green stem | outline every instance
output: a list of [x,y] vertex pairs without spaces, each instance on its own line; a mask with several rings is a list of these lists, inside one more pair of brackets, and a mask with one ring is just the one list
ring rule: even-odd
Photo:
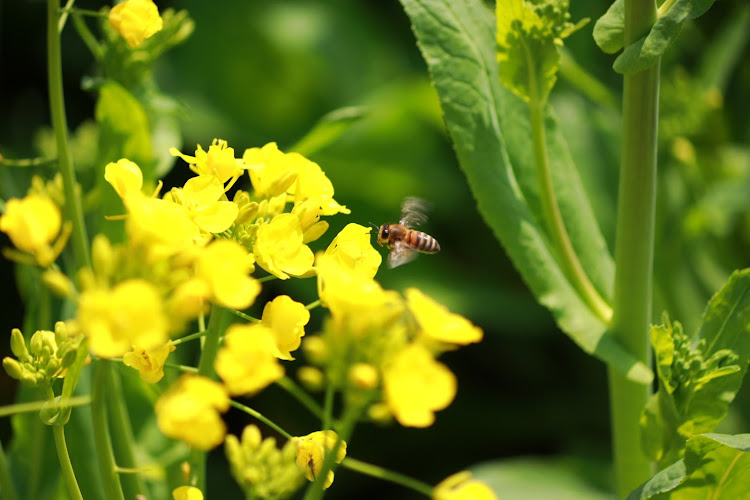
[[257,323],[262,321],[259,319],[246,314],[241,311],[232,309],[229,309],[230,312],[235,315],[249,322],[255,322]]
[[433,491],[432,486],[413,478],[378,466],[347,457],[344,460],[341,465],[346,468],[377,478],[403,486],[431,498]]
[[293,436],[275,423],[271,420],[252,408],[237,402],[233,400],[230,400],[230,405],[264,423],[276,431],[280,434],[287,439],[291,439],[295,436]]
[[335,394],[335,390],[332,384],[329,383],[326,387],[326,390],[324,399],[324,403],[321,426],[322,430],[326,430],[331,429],[331,424],[333,417],[333,403]]
[[[70,498],[74,500],[83,500],[70,459],[64,433],[64,426],[60,425],[52,425],[53,434],[58,458],[61,468],[61,472]],[[54,402],[55,397],[51,387],[48,387],[47,396],[49,401]]]
[[92,413],[93,431],[96,455],[96,460],[99,465],[100,473],[107,500],[124,500],[124,497],[113,452],[107,418],[107,391],[111,389],[110,378],[111,366],[109,361],[101,359],[95,362],[93,377],[92,396]]
[[[219,347],[219,341],[227,309],[221,307],[217,305],[213,305],[203,344],[201,356],[198,367],[198,375],[213,378],[215,377],[214,363]],[[205,493],[206,452],[197,448],[193,448],[190,455],[190,484]]]
[[[529,105],[536,169],[544,217],[549,235],[552,239],[559,262],[568,278],[591,309],[603,322],[608,323],[612,316],[612,309],[600,295],[589,279],[581,264],[569,238],[562,216],[557,203],[551,176],[544,121],[544,110],[546,100],[542,98],[537,75],[534,64],[529,64]],[[533,62],[533,57],[528,46],[523,44],[527,59]]]
[[200,332],[193,333],[172,341],[172,345],[176,346],[188,341],[204,337],[206,335],[206,331],[198,331]]
[[59,170],[62,176],[66,201],[66,214],[68,219],[72,221],[73,225],[72,241],[76,268],[90,267],[90,257],[81,201],[77,194],[75,173],[72,162],[68,141],[68,135],[62,83],[62,69],[60,39],[58,29],[58,14],[59,0],[48,0],[47,31],[48,53],[48,79],[51,119],[56,141]]
[[11,500],[20,500],[11,475],[4,450],[0,441],[0,492],[2,492],[4,499]]
[[[114,372],[110,378],[111,386],[108,392],[109,397],[108,406],[110,410],[109,416],[112,427],[113,443],[117,452],[117,458],[118,470],[121,471],[125,468],[135,469],[137,467],[133,445],[135,441],[129,416],[125,407],[121,381],[119,372]],[[126,498],[136,498],[140,494],[146,498],[150,496],[141,477],[138,473],[121,474],[123,489]]]
[[[644,363],[650,363],[648,330],[651,319],[655,207],[656,200],[658,96],[660,61],[643,72],[624,75],[622,164],[620,175],[615,256],[616,264],[614,299],[614,315],[611,326],[612,336],[638,360]],[[640,448],[640,413],[650,397],[650,385],[632,382],[610,367],[609,378],[614,456],[618,496],[623,497],[652,475],[652,465]],[[625,46],[632,44],[647,32],[656,20],[656,8],[654,0],[625,0]]]

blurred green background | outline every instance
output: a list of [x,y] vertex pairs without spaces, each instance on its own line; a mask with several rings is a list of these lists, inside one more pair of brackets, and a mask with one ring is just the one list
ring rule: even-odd
[[[529,473],[530,481],[564,485],[581,498],[608,490],[610,455],[606,367],[583,353],[555,327],[550,315],[534,301],[505,254],[479,216],[444,129],[437,100],[405,14],[396,0],[202,1],[157,2],[160,8],[186,9],[197,24],[192,37],[159,60],[155,73],[160,90],[180,103],[174,112],[182,128],[182,151],[191,155],[197,143],[207,148],[213,138],[226,139],[237,152],[275,140],[283,150],[292,146],[325,114],[342,107],[358,106],[367,112],[334,143],[311,156],[332,180],[338,201],[351,209],[351,215],[330,218],[331,230],[312,247],[322,250],[345,223],[396,222],[402,198],[416,194],[435,206],[425,230],[440,240],[442,251],[392,271],[383,266],[377,277],[387,289],[419,288],[485,329],[485,341],[445,355],[443,360],[458,376],[459,392],[453,405],[439,413],[435,425],[423,430],[362,424],[348,446],[351,455],[433,483],[474,464],[499,459],[541,459],[544,476]],[[690,331],[698,326],[702,309],[732,269],[748,266],[750,242],[750,9],[744,0],[721,0],[697,22],[688,25],[662,62],[659,221],[657,233],[655,319],[665,310]],[[608,242],[613,249],[617,184],[620,77],[610,69],[614,58],[600,52],[591,36],[593,21],[565,43],[577,67],[564,63],[552,101]],[[0,1],[0,153],[12,159],[39,155],[39,128],[47,125],[44,1]],[[63,63],[68,121],[72,130],[93,116],[96,95],[81,88],[93,65],[90,55],[70,25],[63,35]],[[247,402],[294,434],[316,431],[316,422],[278,388],[271,388]],[[329,498],[414,498],[411,492],[341,469]],[[0,339],[23,322],[24,307],[15,290],[14,266],[2,260],[3,294]],[[211,455],[208,498],[237,498],[220,448]],[[0,198],[24,195],[32,173],[51,174],[48,168],[11,169],[0,165]],[[750,389],[745,387],[725,424],[728,432],[747,432],[750,425]],[[306,303],[315,299],[313,279],[268,283],[267,294],[285,292]],[[572,20],[600,17],[609,1],[571,2]],[[13,402],[16,382],[2,375],[1,405]],[[181,162],[166,180],[167,188],[180,183],[189,173]],[[237,434],[250,418],[232,410],[226,418]],[[498,480],[502,499],[525,487]],[[0,435],[5,445],[12,436],[7,418],[0,421]],[[511,466],[514,479],[525,478],[527,461]],[[314,332],[323,311],[315,310],[309,332]],[[78,7],[99,9],[100,2],[78,1]],[[600,81],[601,89],[580,78],[583,73]],[[580,483],[567,478],[567,472],[578,474]],[[7,340],[0,347],[7,356]]]

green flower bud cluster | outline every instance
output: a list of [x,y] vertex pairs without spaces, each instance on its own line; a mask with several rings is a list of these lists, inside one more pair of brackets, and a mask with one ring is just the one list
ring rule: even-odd
[[302,486],[304,479],[303,472],[296,466],[297,445],[290,439],[280,451],[276,446],[276,440],[271,437],[263,439],[257,426],[248,424],[243,431],[241,441],[231,434],[227,436],[225,442],[225,450],[231,469],[232,475],[245,492],[247,498],[272,498],[281,500],[289,497]]
[[673,333],[674,351],[674,358],[671,369],[670,384],[673,393],[685,390],[689,392],[698,391],[707,383],[713,379],[736,372],[740,368],[735,364],[738,359],[737,354],[728,349],[718,350],[706,359],[707,344],[706,339],[702,339],[693,347],[691,339],[683,332],[680,324],[675,322]]
[[62,376],[65,369],[73,363],[81,337],[75,337],[69,336],[66,324],[58,321],[55,326],[55,332],[44,330],[39,330],[32,335],[28,349],[22,332],[16,328],[11,331],[11,349],[16,358],[7,357],[3,359],[3,365],[7,373],[12,377],[28,385],[38,387],[48,386],[53,378]]

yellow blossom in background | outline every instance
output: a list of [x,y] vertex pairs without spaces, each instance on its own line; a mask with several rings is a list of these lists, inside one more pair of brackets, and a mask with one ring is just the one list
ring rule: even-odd
[[325,253],[336,258],[339,263],[345,267],[370,278],[374,277],[382,261],[382,257],[378,251],[372,246],[370,233],[371,229],[354,223],[350,223],[341,230],[331,243]]
[[[305,471],[306,478],[310,481],[315,481],[321,471],[326,454],[333,450],[339,438],[337,434],[331,430],[317,431],[305,436],[297,437],[293,438],[297,445],[297,457],[296,462],[299,468]],[[336,451],[335,462],[340,463],[345,458],[347,449],[346,443],[342,439]],[[334,472],[329,470],[326,479],[322,488],[327,489],[331,485],[334,479]]]
[[349,370],[349,374],[348,374],[350,383],[355,387],[362,389],[373,389],[377,387],[379,382],[379,374],[377,368],[371,364],[359,362],[352,365]]
[[327,230],[329,226],[328,222],[324,221],[320,221],[320,217],[322,210],[319,200],[313,199],[304,201],[300,204],[294,206],[291,213],[295,215],[299,218],[301,227],[303,232],[303,243],[307,244],[320,238]]
[[201,232],[189,217],[181,206],[166,200],[144,197],[132,197],[124,200],[129,213],[126,223],[126,229],[132,243],[136,246],[140,246],[148,249],[152,258],[156,260],[167,257],[191,247],[202,241]]
[[139,279],[132,279],[121,283],[111,290],[91,289],[84,292],[80,297],[78,305],[78,322],[82,331],[89,338],[89,347],[94,354],[107,358],[121,356],[134,345],[149,349],[164,344],[168,339],[167,335],[169,324],[163,308],[161,297],[152,283]]
[[184,207],[189,217],[204,233],[222,233],[232,226],[239,212],[239,207],[234,203],[220,198],[224,197],[224,187],[217,177],[210,175],[199,175],[188,180],[182,188],[174,188],[164,196],[165,200],[172,201]]
[[281,295],[266,304],[262,316],[262,324],[268,327],[272,333],[276,347],[275,356],[285,360],[294,360],[290,353],[300,347],[302,337],[305,333],[304,326],[309,322],[310,313],[303,304],[292,300],[289,296]]
[[207,302],[211,296],[211,291],[207,282],[199,278],[195,278],[180,283],[170,296],[167,305],[168,310],[171,315],[183,321],[188,321],[198,317],[202,313],[207,313]]
[[432,500],[497,500],[498,498],[489,486],[480,481],[472,479],[470,471],[463,471],[452,475],[440,482],[434,489],[432,495]]
[[173,490],[172,496],[174,500],[204,500],[204,496],[201,490],[195,487],[191,486],[181,486]]
[[148,383],[155,383],[162,379],[164,375],[164,365],[170,353],[176,350],[170,339],[167,343],[147,349],[138,346],[134,346],[132,351],[123,354],[123,363],[128,366],[137,370],[142,380]]
[[145,39],[149,38],[162,29],[163,23],[158,11],[157,7],[152,0],[126,0],[113,7],[110,12],[109,17],[109,22],[112,27],[119,32],[131,49],[139,47]]
[[271,330],[262,324],[234,324],[227,329],[223,345],[218,351],[214,365],[217,373],[224,382],[230,394],[235,395],[242,395],[255,393],[284,376],[284,369],[274,355],[276,349]]
[[142,195],[141,190],[143,186],[143,177],[141,169],[133,162],[125,158],[115,162],[111,162],[105,166],[104,178],[114,189],[121,199],[125,199],[133,196]]
[[220,239],[213,242],[200,253],[196,266],[196,275],[207,284],[213,301],[222,306],[237,309],[246,309],[253,303],[261,288],[257,280],[248,275],[254,270],[253,257],[243,246],[232,240]]
[[59,208],[50,198],[33,194],[21,199],[12,198],[5,203],[5,213],[0,216],[0,230],[6,233],[16,248],[33,255],[37,263],[42,267],[47,267],[57,258],[67,240],[69,233],[61,235],[56,244],[53,243],[62,229],[62,216]]
[[454,400],[457,384],[455,375],[444,365],[436,361],[426,348],[418,344],[412,344],[399,352],[384,371],[384,391],[386,402],[397,420],[404,426],[415,427],[429,427],[434,421],[434,412],[445,408]]
[[184,441],[197,448],[207,450],[215,447],[223,441],[226,431],[226,427],[220,415],[229,409],[229,397],[224,386],[205,377],[189,374],[185,374],[180,377],[169,390],[160,396],[155,405],[158,427],[166,436]]
[[208,151],[204,151],[199,144],[194,157],[183,154],[175,148],[170,148],[170,153],[174,156],[178,156],[188,163],[191,170],[199,175],[210,175],[214,176],[223,184],[232,181],[224,189],[229,189],[242,174],[243,168],[241,161],[235,158],[234,153],[234,149],[228,146],[227,142],[223,140],[214,139]]
[[260,148],[248,148],[243,155],[243,161],[249,173],[250,178],[256,196],[260,198],[270,198],[285,194],[290,187],[297,179],[297,172],[285,153],[281,152],[275,142],[271,142]]
[[271,222],[260,226],[257,233],[257,239],[253,249],[258,265],[270,273],[281,279],[287,279],[291,276],[300,276],[310,271],[314,262],[314,253],[303,242],[303,234],[298,217],[289,213],[282,213],[274,217]]
[[334,191],[332,183],[326,176],[318,164],[311,161],[297,153],[289,153],[287,156],[297,172],[297,181],[293,183],[288,191],[293,197],[295,205],[310,199],[316,199],[322,208],[322,215],[334,215],[338,213],[350,214],[350,210],[336,202],[333,197]]
[[481,341],[483,336],[482,330],[460,315],[452,313],[416,288],[409,288],[405,292],[409,309],[419,324],[422,334],[431,339],[446,343],[462,345]]

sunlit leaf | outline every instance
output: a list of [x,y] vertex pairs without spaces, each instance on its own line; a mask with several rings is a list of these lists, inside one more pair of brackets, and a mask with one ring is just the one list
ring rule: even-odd
[[624,45],[624,0],[616,0],[609,8],[605,14],[597,20],[594,26],[593,34],[595,42],[603,52],[611,54],[618,52]]
[[337,140],[355,123],[362,119],[368,114],[369,110],[364,107],[347,107],[335,110],[322,117],[311,130],[294,145],[289,150],[302,154],[304,156],[310,156],[332,144]]
[[[439,95],[446,122],[461,166],[477,201],[479,210],[505,248],[539,302],[551,311],[558,324],[581,348],[605,361],[634,380],[648,382],[653,375],[648,367],[638,362],[606,333],[607,325],[592,312],[575,290],[560,267],[542,225],[542,210],[538,192],[529,120],[528,105],[500,84],[495,51],[494,18],[481,1],[401,0],[408,14]],[[611,291],[614,265],[554,117],[550,112],[546,119],[549,153],[556,194],[571,241],[592,282],[605,298]]]
[[615,61],[613,68],[618,72],[623,74],[639,72],[653,65],[657,60],[677,38],[684,23],[688,20],[697,18],[708,10],[715,0],[677,0],[674,4],[662,15],[658,19],[647,35],[626,48],[623,52]]

